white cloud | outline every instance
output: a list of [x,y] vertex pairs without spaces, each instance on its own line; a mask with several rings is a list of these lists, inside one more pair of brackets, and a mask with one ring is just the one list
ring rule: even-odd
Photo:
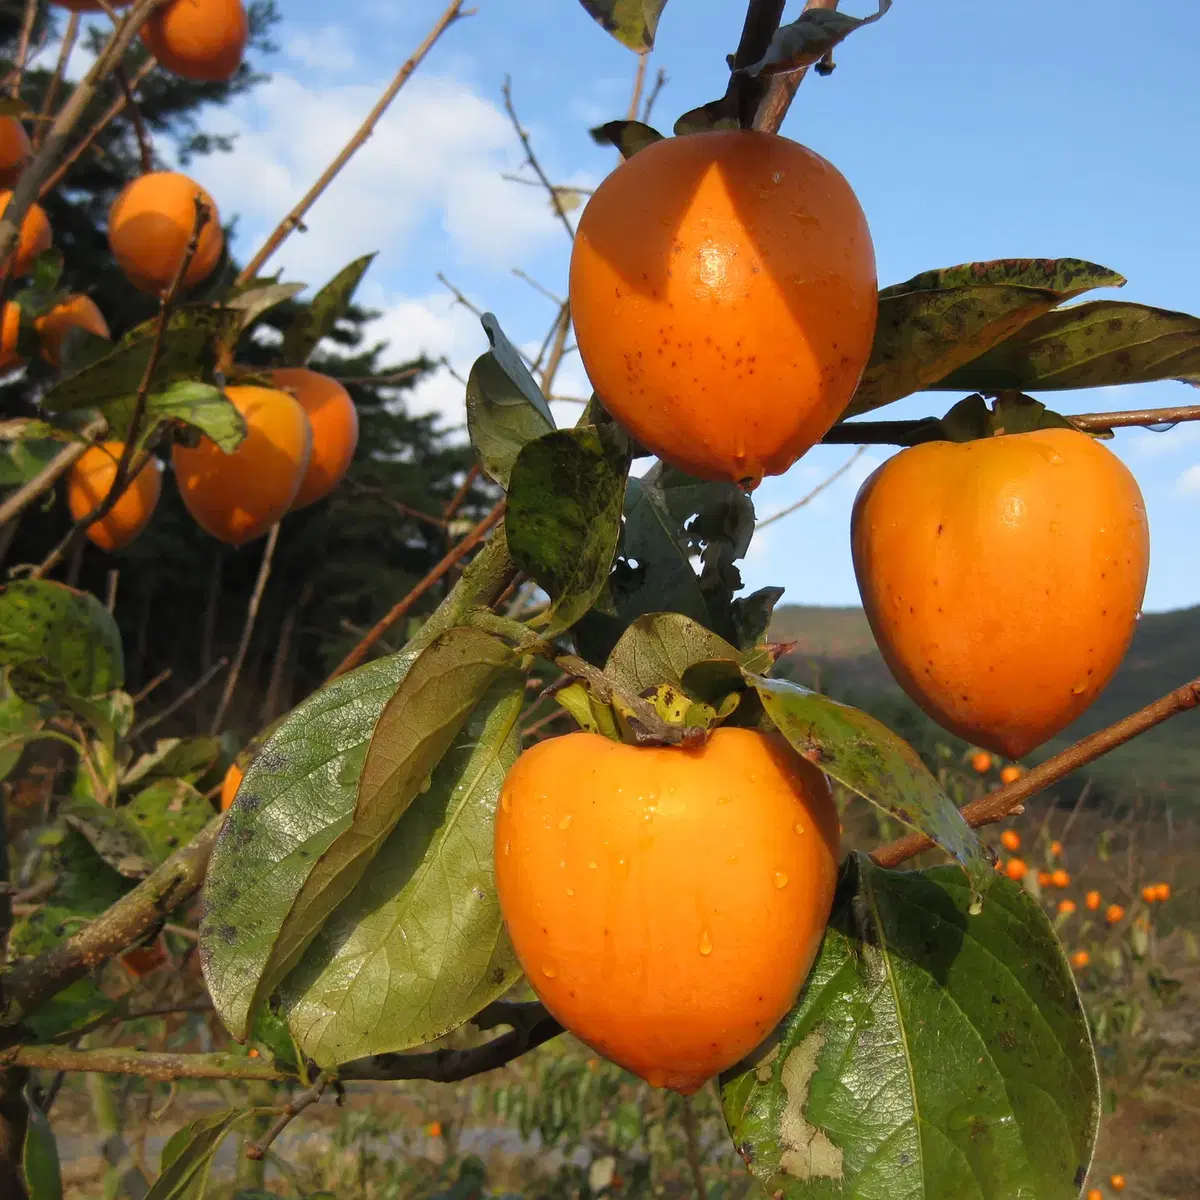
[[330,24],[319,30],[302,30],[294,34],[282,48],[286,56],[313,70],[331,72],[344,72],[352,69],[356,62],[355,50],[348,30],[342,26]]
[[1194,465],[1183,472],[1177,479],[1174,486],[1174,490],[1177,495],[1188,497],[1200,496],[1200,464]]

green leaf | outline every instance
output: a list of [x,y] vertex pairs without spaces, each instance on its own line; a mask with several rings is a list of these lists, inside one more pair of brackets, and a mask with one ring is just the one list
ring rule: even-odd
[[16,488],[33,479],[63,448],[62,443],[55,439],[30,436],[7,442],[0,452],[0,489]]
[[794,748],[822,771],[906,825],[929,836],[962,865],[977,896],[981,896],[996,877],[982,844],[912,747],[872,716],[786,680],[766,678],[746,671],[745,678],[758,695],[769,718]]
[[605,664],[605,672],[618,686],[635,695],[664,682],[684,691],[684,674],[696,663],[717,659],[738,663],[741,656],[735,647],[698,623],[679,613],[665,612],[645,615],[635,620],[621,637]]
[[641,150],[663,139],[664,135],[652,127],[636,120],[615,120],[589,130],[592,140],[601,145],[612,145],[620,151],[624,159],[628,159]]
[[5,779],[17,764],[24,750],[25,740],[41,729],[49,713],[45,708],[29,703],[12,689],[6,672],[0,672],[0,780]]
[[587,612],[604,588],[619,540],[622,502],[629,463],[628,447],[622,436],[605,425],[552,432],[529,443],[519,452],[510,477],[506,523],[508,547],[514,562],[550,594],[552,603],[544,619],[553,632],[566,629]]
[[351,823],[332,841],[301,886],[276,937],[260,983],[260,997],[267,995],[295,966],[330,914],[350,895],[413,800],[430,786],[431,774],[488,688],[515,662],[516,654],[495,636],[464,625],[446,630],[423,649],[383,710],[374,728],[358,782],[358,796]]
[[1200,385],[1200,317],[1132,303],[1104,300],[1084,303],[1043,315],[992,349],[927,386],[932,390],[978,390],[990,393],[1007,389],[1043,391],[1111,386],[1174,379]]
[[878,0],[877,12],[865,18],[856,18],[833,10],[813,9],[806,11],[795,21],[780,27],[775,33],[763,58],[745,69],[750,76],[769,75],[806,68],[817,63],[853,32],[880,19],[891,8],[891,0]]
[[607,31],[625,46],[638,53],[652,50],[658,22],[667,0],[581,0],[583,8]]
[[968,1197],[980,1200],[1077,1200],[1091,1160],[1099,1119],[1099,1087],[1087,1023],[1068,964],[1041,907],[1018,885],[998,878],[982,914],[969,915],[969,892],[955,868],[889,873],[859,855],[849,863],[818,960],[795,1007],[762,1050],[721,1078],[724,1114],[733,1140],[766,1194],[793,1200],[875,1200],[880,1197]]
[[258,317],[273,308],[295,297],[305,290],[307,285],[299,282],[285,283],[265,281],[255,281],[251,286],[226,300],[227,306],[238,310],[242,313],[242,329],[248,328]]
[[963,399],[938,421],[929,422],[929,431],[922,431],[921,440],[947,440],[961,442],[1004,434],[1027,432],[1043,428],[1076,428],[1070,422],[1038,401],[1020,393],[1005,392],[1001,395],[990,409],[982,396],[976,393]]
[[1121,287],[1125,279],[1108,269],[1082,260],[1002,260],[968,264],[924,273],[881,291],[874,346],[861,382],[842,418],[868,412],[934,384],[1064,301],[1094,287]]
[[23,1151],[22,1165],[29,1200],[62,1200],[63,1189],[57,1142],[49,1121],[43,1112],[26,1096],[28,1120]]
[[126,805],[117,810],[121,817],[138,832],[147,849],[148,856],[156,866],[201,832],[213,817],[212,805],[197,789],[183,779],[163,778],[143,789]]
[[468,430],[485,472],[503,487],[507,488],[513,465],[521,449],[529,442],[555,429],[555,424],[546,400],[518,353],[505,336],[492,313],[486,313],[480,319],[492,347],[473,364],[467,383],[466,400]]
[[203,1117],[178,1130],[167,1142],[162,1153],[159,1177],[146,1195],[145,1200],[204,1200],[212,1164],[221,1143],[236,1123],[270,1109],[232,1109]]
[[123,690],[117,689],[103,696],[86,699],[68,694],[62,698],[64,703],[92,729],[98,734],[110,757],[115,755],[117,739],[125,737],[132,725],[134,716],[134,699]]
[[513,985],[520,972],[502,921],[494,884],[493,823],[500,787],[521,749],[519,721],[525,693],[523,673],[509,668],[489,690],[434,771],[430,786],[414,799],[350,896],[335,910],[282,987],[283,1003],[302,1052],[326,1067],[369,1055],[396,1052],[434,1040],[460,1025]]
[[374,258],[373,253],[352,261],[315,294],[310,304],[298,314],[286,332],[279,353],[281,361],[288,365],[304,365],[322,339],[331,333],[338,322],[349,309],[354,293]]
[[213,737],[197,737],[188,739],[172,738],[156,740],[154,749],[142,755],[129,766],[122,775],[121,784],[127,788],[139,784],[146,784],[160,778],[177,778],[193,783],[205,774],[217,760],[221,751],[221,739]]
[[285,1018],[273,1002],[259,1007],[255,1015],[249,1040],[269,1051],[273,1064],[282,1070],[300,1075],[300,1053]]
[[0,592],[0,668],[13,667],[13,683],[23,689],[26,684],[63,688],[81,697],[94,697],[121,687],[124,681],[120,635],[114,618],[94,595],[44,580],[18,580],[7,583]]
[[[108,407],[115,404],[117,413],[124,412],[142,385],[156,339],[157,318],[132,330],[106,356],[56,381],[42,397],[42,404],[48,412],[61,412],[79,408],[99,408],[108,416]],[[232,332],[240,328],[241,311],[205,305],[182,306],[170,315],[149,389],[150,394],[166,393],[175,382],[198,380],[211,383],[217,360],[217,346]],[[110,424],[118,428],[118,422],[110,416]]]
[[205,916],[200,928],[202,964],[215,1008],[232,1035],[240,1041],[245,1039],[253,1009],[270,990],[259,987],[272,950],[292,903],[322,854],[349,824],[355,807],[359,776],[376,721],[419,653],[411,646],[400,653],[374,661],[338,679],[309,698],[282,720],[250,763],[210,860],[204,891]]
[[122,877],[139,881],[149,874],[154,865],[150,860],[148,844],[137,829],[125,817],[123,811],[114,809],[92,800],[78,800],[62,813],[62,820],[71,829],[86,839],[98,856]]
[[[224,452],[233,452],[246,435],[246,424],[241,414],[220,388],[208,383],[184,379],[172,384],[164,391],[147,394],[145,409],[146,416],[141,443],[145,444],[163,422],[175,420],[195,428],[215,442]],[[114,429],[124,430],[130,427],[136,409],[136,392],[104,405],[105,415]]]

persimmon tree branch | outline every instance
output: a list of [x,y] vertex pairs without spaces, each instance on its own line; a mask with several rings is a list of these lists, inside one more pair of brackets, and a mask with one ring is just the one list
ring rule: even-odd
[[115,73],[128,108],[138,144],[141,170],[143,174],[149,174],[154,170],[153,145],[149,133],[133,93],[132,84],[123,68],[118,68]]
[[14,99],[19,98],[28,57],[32,33],[39,5],[38,0],[26,0],[15,63],[10,82],[10,96]]
[[33,145],[35,149],[40,146],[57,98],[77,38],[80,21],[80,14],[72,11],[60,48],[54,73],[47,87],[40,114],[40,118],[34,132]]
[[66,446],[30,480],[15,491],[0,504],[0,527],[6,526],[56,483],[58,479],[78,461],[91,445],[107,428],[107,422],[102,418],[97,418],[86,426],[80,433],[80,440],[72,442]]
[[521,123],[512,100],[511,77],[506,77],[502,89],[502,94],[507,114],[521,143],[528,164],[534,171],[550,199],[553,209],[564,228],[570,240],[574,240],[575,232],[569,220],[558,191],[552,183],[534,153],[529,135]]
[[239,274],[236,284],[243,284],[255,278],[263,266],[296,228],[301,228],[303,218],[353,156],[370,137],[376,125],[397,95],[437,42],[450,26],[474,12],[463,8],[463,0],[452,0],[423,41],[398,71],[358,129],[310,189],[285,216],[260,249]]
[[257,1161],[263,1159],[272,1144],[295,1118],[307,1108],[321,1099],[329,1084],[329,1079],[322,1075],[316,1083],[286,1104],[280,1112],[276,1120],[267,1130],[260,1139],[247,1145],[244,1152],[247,1158]]
[[[976,828],[1000,821],[1018,812],[1025,800],[1052,785],[1067,775],[1172,717],[1200,706],[1200,677],[1101,730],[1081,739],[1060,753],[1032,768],[1018,780],[963,807],[960,811],[970,826]],[[870,855],[882,867],[894,867],[933,847],[932,840],[921,834],[910,834],[880,848]]]
[[[781,126],[793,99],[808,70],[804,67],[793,71],[772,76],[765,96],[759,105],[753,123],[756,130],[772,133],[777,133]],[[816,9],[837,10],[839,0],[806,0],[804,11]]]

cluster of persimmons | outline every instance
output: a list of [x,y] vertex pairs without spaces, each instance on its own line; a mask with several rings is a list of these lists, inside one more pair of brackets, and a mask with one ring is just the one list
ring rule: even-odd
[[[521,966],[548,1010],[590,1046],[656,1084],[688,1093],[757,1047],[793,1003],[813,961],[831,908],[839,846],[836,810],[826,778],[775,733],[724,726],[698,747],[636,747],[583,731],[537,743],[521,754],[503,786],[495,829],[496,878],[502,911]],[[872,351],[878,307],[874,251],[865,216],[849,183],[829,162],[794,141],[758,131],[712,131],[662,139],[637,151],[605,178],[581,214],[570,265],[569,294],[578,348],[592,385],[610,414],[646,449],[693,476],[754,489],[765,476],[781,474],[824,436],[850,403]],[[1102,443],[1073,428],[1047,428],[962,442],[934,441],[901,450],[864,481],[851,515],[853,559],[866,613],[889,668],[908,694],[942,726],[991,754],[1020,758],[1075,720],[1112,677],[1132,637],[1146,582],[1149,536],[1142,499],[1132,475]]]

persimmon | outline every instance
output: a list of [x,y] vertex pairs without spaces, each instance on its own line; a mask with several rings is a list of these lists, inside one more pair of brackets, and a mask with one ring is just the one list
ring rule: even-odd
[[1008,850],[1014,852],[1020,848],[1021,842],[1020,834],[1016,830],[1006,829],[1001,833],[1000,840],[1003,847]]
[[220,796],[220,803],[221,811],[227,811],[232,805],[244,775],[243,769],[236,763],[231,763],[223,779]]
[[1048,888],[1053,886],[1053,881],[1052,872],[1040,869],[1037,876],[1039,885],[1043,888]]
[[1077,910],[1076,902],[1070,899],[1065,899],[1060,901],[1057,907],[1060,914],[1065,916],[1075,914]]
[[1021,880],[1028,874],[1028,866],[1021,858],[1014,857],[1009,859],[1005,866],[1005,873],[1010,880],[1017,881]]
[[[24,217],[20,228],[11,269],[11,275],[20,276],[28,274],[36,258],[52,247],[52,232],[49,220],[43,208],[34,202],[29,208]],[[4,190],[0,192],[0,216],[6,210],[12,196],[12,191]]]
[[348,470],[357,447],[359,426],[357,410],[348,392],[336,379],[303,367],[276,368],[267,374],[274,385],[291,393],[307,414],[313,431],[312,450],[308,467],[292,507],[293,511],[306,507],[332,492]]
[[738,728],[719,728],[697,749],[633,747],[589,733],[574,733],[537,743],[523,753],[504,781],[495,829],[496,879],[501,909],[521,966],[546,1008],[589,1047],[657,1086],[689,1094],[758,1045],[793,1003],[814,959],[832,906],[838,845],[836,808],[826,778],[776,735]]
[[0,117],[0,186],[11,188],[15,186],[32,154],[32,146],[27,130],[20,120],[12,116]]
[[6,372],[23,365],[27,361],[18,351],[18,343],[21,315],[20,305],[13,301],[9,301],[4,304],[2,317],[0,317],[0,372]]
[[[151,456],[125,488],[110,511],[86,527],[86,536],[99,547],[110,552],[128,545],[149,522],[161,494],[161,470],[158,460]],[[96,509],[111,491],[125,446],[120,441],[107,441],[90,447],[72,467],[67,477],[66,498],[73,521],[80,520]]]
[[826,433],[853,396],[872,347],[877,311],[876,259],[865,216],[850,185],[833,165],[796,141],[761,132],[725,130],[667,138],[649,145],[618,166],[598,187],[580,216],[570,264],[569,295],[577,343],[588,377],[605,407],[647,449],[695,476],[756,487],[764,476],[781,474]]
[[1088,910],[1095,911],[1101,907],[1102,899],[1099,891],[1092,890],[1087,893],[1085,899],[1085,905]]
[[1053,871],[1051,875],[1051,882],[1054,887],[1060,889],[1064,889],[1070,886],[1071,878],[1069,873],[1065,869],[1059,868]]
[[82,328],[98,337],[111,340],[111,332],[103,315],[93,300],[85,294],[74,294],[55,306],[33,322],[40,339],[40,352],[44,360],[54,368],[60,365],[62,345],[72,328]]
[[1171,884],[1162,882],[1156,885],[1156,899],[1160,902],[1164,902],[1170,899],[1171,895]]
[[248,428],[245,439],[229,454],[205,436],[195,448],[176,444],[171,455],[182,500],[194,519],[209,534],[231,545],[242,545],[261,536],[288,512],[307,470],[312,440],[311,425],[298,402],[282,390],[253,386],[229,386],[224,393],[241,414]]
[[1126,1182],[1125,1177],[1121,1174],[1117,1173],[1110,1176],[1110,1185],[1114,1191],[1123,1191],[1126,1186]]
[[121,954],[120,961],[132,974],[139,978],[146,976],[161,967],[167,960],[167,954],[160,936],[148,945],[132,947]]
[[140,33],[147,48],[164,68],[176,75],[193,81],[220,82],[230,79],[236,72],[242,61],[249,33],[247,13],[241,0],[172,0],[151,14]]
[[1090,955],[1088,951],[1084,950],[1078,950],[1071,955],[1070,959],[1071,965],[1077,969],[1081,969],[1087,966],[1090,961]]
[[1087,1200],[1104,1200],[1102,1191],[1098,1188],[1091,1188],[1087,1194]]
[[1002,768],[1000,774],[1001,783],[1006,785],[1015,782],[1021,778],[1024,773],[1023,768],[1015,764],[1009,764]]
[[1156,885],[1146,885],[1141,888],[1141,897],[1145,903],[1150,904],[1156,903],[1158,898],[1158,893]]
[[217,207],[211,195],[192,179],[178,172],[164,171],[145,174],[131,181],[118,195],[109,211],[108,242],[119,267],[135,286],[147,292],[160,293],[170,286],[185,257],[195,226],[197,197],[211,214],[201,230],[196,252],[189,264],[184,279],[185,286],[192,287],[210,275],[220,259],[225,244]]
[[1051,855],[1056,858],[1061,858],[1063,851],[1063,845],[1061,841],[1055,840],[1050,843],[1049,851]]
[[1122,905],[1113,903],[1107,908],[1105,914],[1106,921],[1111,925],[1119,923],[1125,917],[1125,910]]
[[991,754],[985,751],[977,751],[972,754],[970,761],[972,769],[979,774],[986,774],[993,768],[993,758]]
[[924,711],[948,731],[1017,759],[1065,728],[1091,705],[1119,667],[1134,633],[1146,585],[1149,549],[1146,513],[1138,485],[1125,465],[1098,441],[1074,429],[1050,428],[965,442],[927,442],[899,452],[863,482],[852,512],[852,555],[864,607],[879,648],[897,682]]

